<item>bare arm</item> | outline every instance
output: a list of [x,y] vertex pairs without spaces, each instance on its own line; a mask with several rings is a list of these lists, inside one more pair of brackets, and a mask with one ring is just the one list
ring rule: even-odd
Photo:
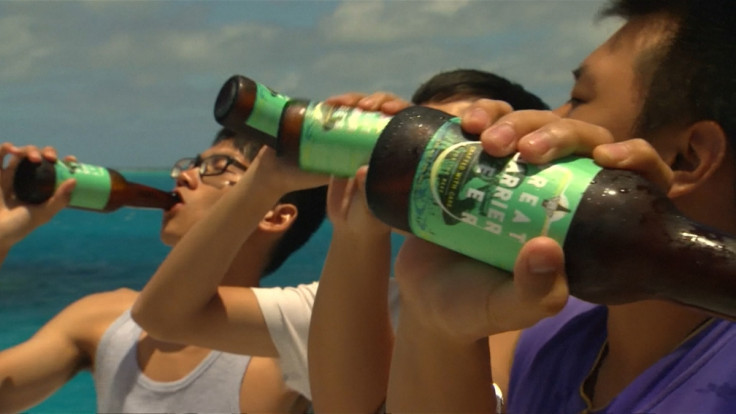
[[82,367],[86,365],[84,356],[73,340],[64,329],[64,313],[51,320],[51,321],[26,342],[0,352],[0,404],[4,412],[17,412],[33,406],[41,402],[73,377]]
[[390,270],[390,228],[372,216],[364,200],[364,185],[367,168],[359,169],[355,180],[332,180],[328,194],[328,213],[334,229],[332,240],[320,279],[310,326],[309,349],[310,382],[315,410],[321,412],[369,412],[377,410],[385,400],[393,338],[388,309],[388,282]]
[[154,337],[174,342],[187,343],[237,353],[265,356],[277,356],[255,296],[249,288],[218,288],[245,240],[255,232],[261,220],[283,194],[298,189],[318,186],[326,183],[326,177],[300,172],[294,167],[283,164],[270,149],[264,148],[240,180],[216,204],[204,219],[195,224],[177,244],[142,291],[132,310],[133,318]]
[[83,298],[69,306],[49,321],[27,341],[0,352],[0,412],[18,412],[39,404],[74,377],[82,369],[91,369],[97,344],[102,335],[113,320],[132,304],[136,293],[127,289],[93,295]]
[[[391,259],[390,228],[375,218],[366,205],[364,191],[366,167],[359,169],[354,180],[333,180],[328,195],[328,214],[333,226],[333,236],[320,280],[320,286],[316,296],[310,327],[309,349],[310,383],[315,409],[320,412],[375,412],[385,400],[393,338],[388,306],[388,286]],[[349,93],[328,99],[327,103],[359,107],[360,109],[394,114],[410,104],[392,93],[378,92],[369,95]]]
[[471,343],[457,342],[448,339],[443,335],[436,335],[421,327],[421,317],[402,310],[390,380],[390,391],[401,390],[397,392],[390,392],[387,403],[387,412],[456,412],[491,413],[495,412],[495,396],[493,390],[487,341],[482,339]]
[[[495,407],[491,370],[497,372],[510,366],[509,361],[501,359],[503,366],[492,367],[487,336],[522,329],[561,309],[567,298],[562,251],[552,239],[535,239],[526,244],[518,257],[513,280],[507,273],[415,238],[408,238],[399,254],[395,268],[402,295],[402,308],[391,369],[387,406],[389,412],[416,411],[440,411],[493,412]],[[511,335],[505,339],[511,342],[502,356],[509,358],[508,350],[512,349],[516,336]]]

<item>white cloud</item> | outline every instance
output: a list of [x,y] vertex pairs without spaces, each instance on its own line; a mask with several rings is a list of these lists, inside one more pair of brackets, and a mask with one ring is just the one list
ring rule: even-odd
[[[105,129],[107,140],[122,136],[133,148],[174,142],[184,152],[196,152],[215,126],[211,114],[211,104],[221,83],[233,73],[242,73],[293,97],[320,98],[348,91],[389,90],[407,97],[419,84],[438,71],[466,67],[496,71],[510,77],[543,96],[552,105],[564,98],[571,79],[569,72],[611,29],[592,24],[601,1],[520,1],[447,0],[383,1],[317,1],[321,14],[306,15],[304,7],[284,1],[269,15],[262,13],[271,2],[179,2],[175,1],[93,2],[0,2],[0,79],[5,85],[0,91],[0,135],[32,134],[40,137],[53,135],[76,148],[70,151],[80,156],[105,157],[98,142],[90,145],[92,131]],[[160,161],[153,149],[149,155],[130,158],[130,162],[146,164]],[[29,129],[31,113],[21,109],[33,107],[33,129]]]
[[52,54],[52,44],[39,41],[31,28],[33,19],[23,16],[0,18],[0,39],[4,39],[0,44],[0,80],[10,81],[24,77],[30,73],[34,73],[40,61]]

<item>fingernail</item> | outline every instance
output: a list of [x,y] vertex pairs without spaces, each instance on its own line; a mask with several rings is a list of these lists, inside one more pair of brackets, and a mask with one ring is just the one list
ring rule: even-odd
[[489,116],[482,110],[478,108],[475,108],[463,114],[464,122],[468,122],[477,125],[481,126],[483,128],[490,124]]
[[371,107],[375,105],[375,101],[372,99],[362,99],[359,101],[359,105],[362,107]]
[[500,124],[490,128],[487,133],[491,138],[494,142],[498,146],[505,149],[512,145],[516,138],[516,133],[514,129],[508,124]]
[[556,264],[544,255],[534,254],[529,257],[528,262],[528,268],[530,272],[537,274],[549,274],[555,272],[557,268]]
[[551,146],[551,139],[550,135],[546,132],[542,131],[537,131],[530,134],[526,136],[526,145],[528,149],[540,156],[544,155],[550,150]]
[[621,161],[626,159],[629,157],[630,153],[628,146],[624,143],[615,143],[606,145],[602,148],[601,148],[611,161]]

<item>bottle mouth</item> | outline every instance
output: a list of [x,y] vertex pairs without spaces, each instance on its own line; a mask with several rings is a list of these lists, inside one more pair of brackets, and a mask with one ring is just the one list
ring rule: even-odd
[[216,99],[214,110],[215,119],[220,123],[222,123],[230,112],[236,103],[240,86],[240,77],[236,75],[226,81],[221,88]]
[[171,199],[172,206],[183,201],[179,193],[175,191],[172,191],[170,194],[172,201]]

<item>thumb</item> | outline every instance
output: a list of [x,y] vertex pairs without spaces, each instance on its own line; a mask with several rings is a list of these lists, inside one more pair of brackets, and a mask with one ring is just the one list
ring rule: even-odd
[[518,257],[514,271],[514,284],[520,301],[528,303],[539,312],[547,316],[555,314],[561,310],[566,303],[569,294],[564,271],[564,254],[561,247],[555,240],[545,237],[539,237],[529,241],[522,249]]
[[76,186],[76,179],[72,178],[64,181],[56,190],[54,194],[47,202],[47,206],[50,207],[54,214],[66,207],[69,203],[71,199],[72,194]]

